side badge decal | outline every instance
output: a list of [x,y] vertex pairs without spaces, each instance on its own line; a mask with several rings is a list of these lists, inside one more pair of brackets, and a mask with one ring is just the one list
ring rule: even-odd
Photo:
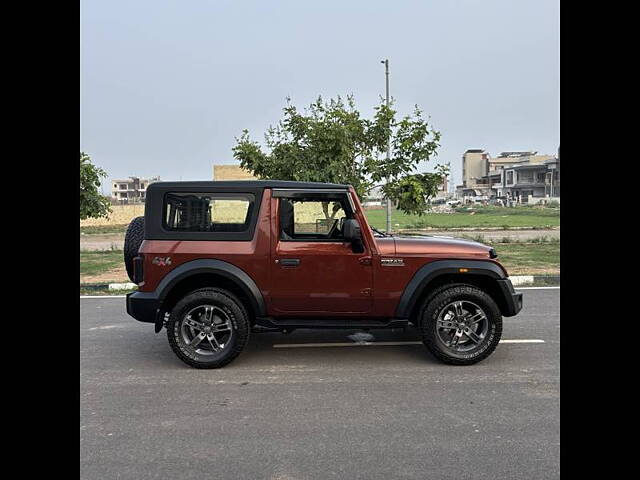
[[382,258],[381,261],[381,265],[384,266],[404,266],[404,260],[400,258]]
[[153,264],[161,267],[163,266],[167,266],[171,265],[171,257],[154,257],[152,261]]

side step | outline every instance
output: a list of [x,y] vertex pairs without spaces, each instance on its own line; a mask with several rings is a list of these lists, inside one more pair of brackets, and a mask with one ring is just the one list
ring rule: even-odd
[[371,319],[333,318],[275,319],[271,317],[257,317],[254,332],[283,331],[291,331],[295,329],[380,329],[405,328],[410,325],[407,319],[389,319],[381,320]]

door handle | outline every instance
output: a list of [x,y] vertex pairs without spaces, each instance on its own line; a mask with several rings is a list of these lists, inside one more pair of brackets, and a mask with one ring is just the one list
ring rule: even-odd
[[287,258],[285,259],[281,259],[279,262],[281,266],[297,266],[300,264],[300,260],[299,259],[295,259]]

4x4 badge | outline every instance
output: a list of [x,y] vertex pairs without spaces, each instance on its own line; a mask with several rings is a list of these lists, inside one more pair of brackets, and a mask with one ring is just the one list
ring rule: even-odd
[[153,264],[160,266],[167,266],[171,265],[171,257],[154,257],[152,261]]
[[381,258],[381,265],[384,266],[404,266],[404,259],[398,258]]

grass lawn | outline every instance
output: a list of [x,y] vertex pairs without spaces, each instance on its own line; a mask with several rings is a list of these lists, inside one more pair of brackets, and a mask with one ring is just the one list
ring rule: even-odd
[[121,233],[125,233],[128,226],[128,223],[123,225],[110,225],[88,226],[80,226],[80,230],[81,234],[102,234]]
[[[470,211],[461,208],[450,214],[440,213],[426,213],[421,217],[417,215],[409,215],[397,210],[392,211],[392,229],[423,228],[428,227],[442,229],[472,227],[480,228],[485,227],[499,227],[507,229],[515,227],[542,228],[560,227],[560,208],[544,208],[522,207],[507,208],[501,207],[478,207]],[[370,224],[379,229],[386,229],[386,211],[382,209],[366,210],[366,215]]]
[[504,243],[493,244],[498,254],[498,259],[505,267],[510,275],[560,275],[560,243],[556,241],[543,243]]
[[108,272],[122,266],[123,264],[123,250],[111,250],[109,251],[80,251],[80,277],[88,277],[97,276]]

